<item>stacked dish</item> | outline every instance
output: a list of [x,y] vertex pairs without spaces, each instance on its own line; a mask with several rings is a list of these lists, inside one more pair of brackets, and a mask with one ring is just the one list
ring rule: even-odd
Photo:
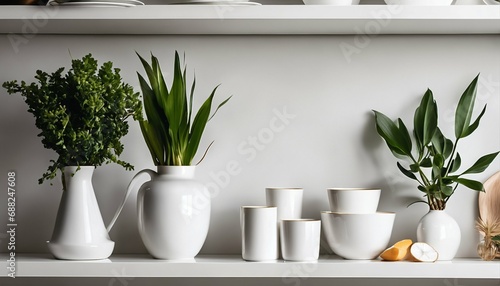
[[375,259],[387,248],[392,232],[395,217],[395,213],[383,212],[377,212],[381,189],[332,188],[327,190],[328,192],[330,207],[330,211],[325,211],[321,213],[322,228],[329,246],[336,254],[346,259]]
[[257,6],[262,4],[255,2],[249,2],[249,0],[183,0],[178,2],[170,3],[170,5],[208,5],[229,6]]
[[141,6],[145,4],[141,1],[135,0],[53,0],[49,1],[47,5],[54,6],[75,6],[96,7],[128,7]]

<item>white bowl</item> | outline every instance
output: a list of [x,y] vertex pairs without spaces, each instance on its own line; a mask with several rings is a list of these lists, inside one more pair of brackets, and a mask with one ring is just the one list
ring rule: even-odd
[[327,190],[329,201],[330,211],[334,212],[351,213],[361,214],[368,213],[375,213],[377,209],[380,197],[381,191],[380,189],[347,188],[329,188]]
[[355,5],[359,4],[359,0],[303,0],[304,4],[307,5],[327,5],[342,6]]
[[365,260],[377,258],[388,246],[392,231],[395,218],[395,213],[381,212],[370,214],[353,214],[329,212],[321,212],[322,228],[329,246],[336,254],[346,259],[354,259]]

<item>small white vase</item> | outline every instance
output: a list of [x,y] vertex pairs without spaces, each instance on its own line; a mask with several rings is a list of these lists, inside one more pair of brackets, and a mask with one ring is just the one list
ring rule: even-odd
[[108,258],[112,253],[114,246],[114,242],[110,240],[108,233],[104,224],[97,202],[92,184],[92,177],[95,167],[93,166],[81,166],[77,172],[77,166],[70,166],[65,168],[63,173],[65,184],[65,190],[62,195],[57,215],[54,229],[52,237],[48,244],[49,249],[53,256],[59,259],[74,260],[92,260]]
[[156,258],[170,260],[180,260],[193,259],[200,251],[205,241],[208,232],[210,219],[210,194],[204,185],[194,179],[195,166],[157,166],[157,172],[150,170],[144,170],[138,173],[130,183],[128,193],[129,193],[140,173],[147,173],[151,176],[151,180],[143,184],[139,190],[137,199],[138,221],[139,232],[144,244],[151,255]]
[[449,215],[443,210],[430,210],[427,214],[423,216],[418,225],[417,230],[417,241],[427,243],[433,247],[439,254],[438,260],[452,260],[455,256],[460,245],[461,238],[461,234],[459,226],[455,219]]

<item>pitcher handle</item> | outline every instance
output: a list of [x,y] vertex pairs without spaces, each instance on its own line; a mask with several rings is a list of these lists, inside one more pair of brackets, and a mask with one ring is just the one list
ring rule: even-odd
[[109,233],[112,228],[113,227],[125,204],[134,187],[139,176],[145,173],[149,175],[151,179],[157,174],[156,172],[150,169],[143,169],[134,176],[130,182],[127,188],[127,191],[123,200],[113,218],[107,227],[107,232]]

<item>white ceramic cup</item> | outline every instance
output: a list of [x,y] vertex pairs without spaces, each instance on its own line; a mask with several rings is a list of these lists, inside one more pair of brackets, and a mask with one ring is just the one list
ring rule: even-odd
[[240,210],[240,217],[242,240],[242,259],[250,261],[266,261],[278,259],[278,239],[277,216],[277,207],[263,206],[242,206]]
[[331,212],[354,213],[358,214],[375,213],[377,209],[380,197],[381,189],[348,188],[328,188],[327,191],[329,200],[330,208]]
[[302,214],[302,208],[303,188],[266,188],[266,204],[269,206],[276,206],[278,209],[278,222],[284,219],[300,219]]
[[281,251],[284,260],[293,261],[312,261],[317,260],[319,256],[320,246],[321,222],[320,220],[308,219],[286,220],[287,219],[281,221],[280,235],[281,241]]

